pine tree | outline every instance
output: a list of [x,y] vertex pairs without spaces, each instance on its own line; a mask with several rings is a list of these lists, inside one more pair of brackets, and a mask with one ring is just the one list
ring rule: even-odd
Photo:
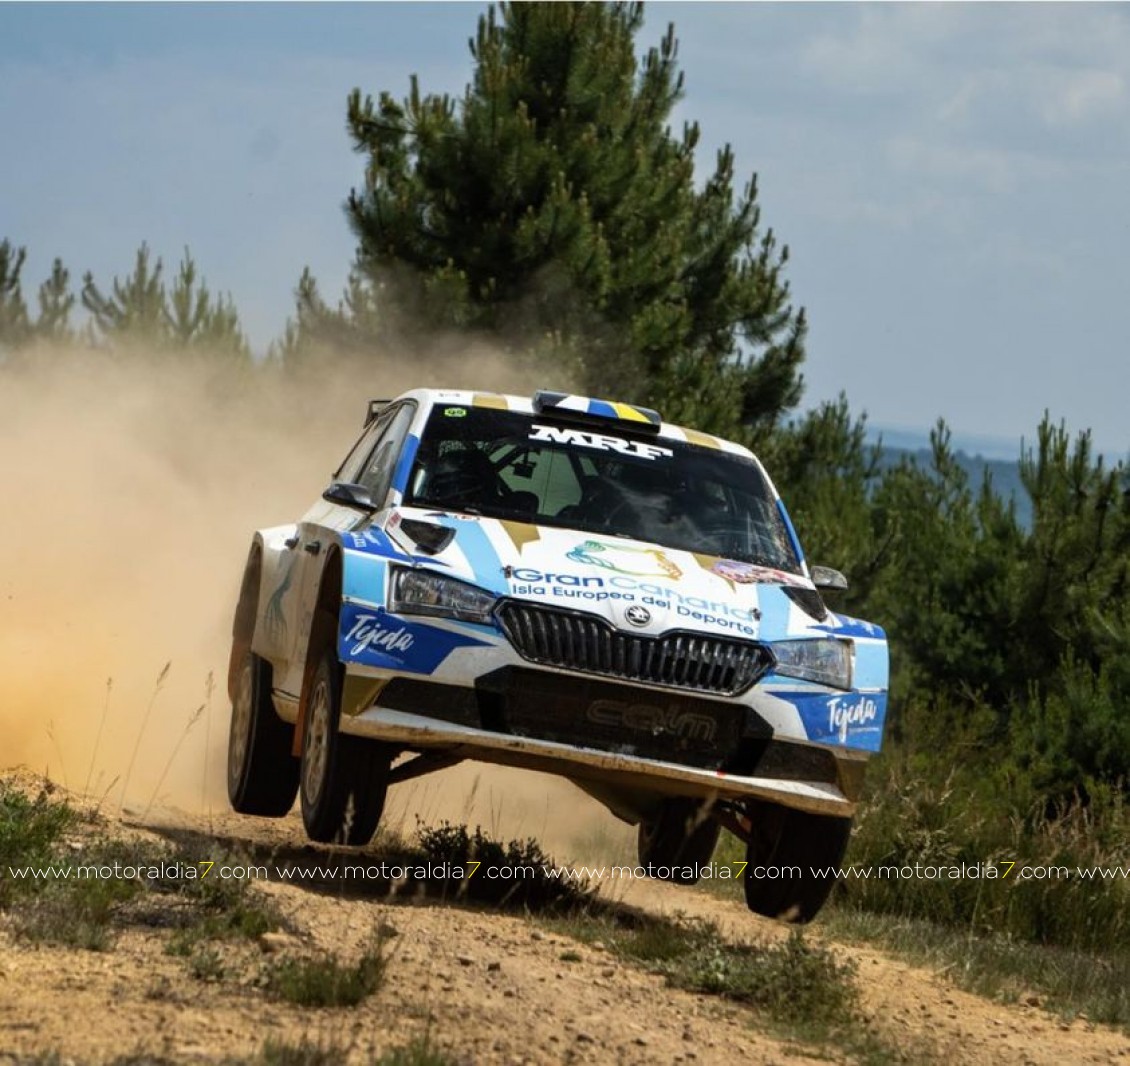
[[187,248],[169,292],[162,281],[163,263],[159,258],[151,266],[148,245],[142,244],[137,253],[133,273],[122,280],[114,277],[111,295],[104,295],[89,272],[84,277],[82,301],[93,317],[93,327],[100,341],[114,348],[130,348],[167,354],[193,352],[240,361],[250,358],[250,350],[239,323],[238,315],[230,296],[213,299],[198,271]]
[[70,273],[64,266],[60,258],[56,258],[53,263],[51,275],[41,284],[38,293],[39,312],[34,328],[36,338],[54,345],[65,344],[73,340],[74,335],[70,325],[70,314],[77,299],[70,289]]
[[194,350],[237,360],[247,359],[250,354],[247,342],[241,331],[237,312],[230,296],[215,298],[211,295],[203,279],[198,277],[196,266],[187,247],[166,303],[165,316],[168,340],[175,347]]
[[336,308],[331,308],[322,297],[315,278],[307,266],[301,276],[295,291],[296,317],[287,323],[283,338],[271,346],[270,355],[292,369],[316,367],[327,358],[371,357],[386,347],[391,339],[386,333],[384,320],[379,314],[372,290],[355,270],[351,272],[343,298]]
[[163,347],[165,318],[165,291],[161,279],[163,265],[160,259],[151,267],[148,245],[143,243],[137,252],[133,273],[121,281],[114,277],[111,296],[104,296],[88,271],[84,276],[82,303],[92,315],[93,325],[100,339],[112,346],[127,344],[140,346]]
[[26,257],[26,248],[15,248],[8,239],[0,242],[0,357],[17,349],[27,341],[29,334],[29,325],[26,304],[22,295],[20,276]]
[[461,100],[422,94],[415,78],[403,103],[384,91],[375,102],[355,89],[348,102],[348,124],[355,148],[367,158],[364,187],[351,193],[346,210],[359,242],[355,269],[380,313],[373,323],[378,338],[426,328],[484,332],[517,349],[563,357],[586,390],[657,405],[668,416],[730,433],[766,428],[799,399],[805,318],[793,308],[783,270],[789,255],[761,225],[755,181],[735,195],[732,152],[724,148],[701,191],[694,184],[695,123],[673,136],[668,122],[684,88],[673,27],[640,60],[633,46],[644,16],[640,4],[502,4],[481,18],[471,47],[475,73]]
[[772,472],[774,483],[787,501],[791,519],[802,534],[809,562],[843,569],[849,581],[849,593],[837,599],[836,606],[869,618],[864,605],[878,576],[892,564],[893,532],[888,526],[887,517],[871,505],[880,479],[881,446],[866,443],[866,416],[852,417],[845,394],[822,404],[775,432],[758,454]]

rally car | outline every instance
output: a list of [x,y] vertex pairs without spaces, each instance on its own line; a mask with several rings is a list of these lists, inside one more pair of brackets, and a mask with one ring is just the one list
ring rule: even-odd
[[809,921],[824,903],[846,846],[867,758],[880,747],[886,708],[889,654],[881,628],[829,610],[823,594],[847,586],[841,573],[807,563],[785,507],[756,456],[737,444],[663,422],[656,411],[547,390],[530,397],[423,389],[369,405],[364,429],[320,499],[297,524],[259,530],[253,537],[235,617],[228,686],[233,705],[227,769],[230,800],[237,812],[282,817],[298,795],[310,839],[362,846],[373,837],[389,785],[470,759],[562,774],[638,829],[639,860],[655,877],[694,882],[709,861],[723,826],[746,842],[745,892],[751,910],[792,921]]

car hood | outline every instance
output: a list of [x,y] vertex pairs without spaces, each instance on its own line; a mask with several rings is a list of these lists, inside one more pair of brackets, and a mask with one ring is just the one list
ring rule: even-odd
[[[413,508],[399,508],[384,522],[384,532],[418,562],[505,596],[559,609],[581,611],[602,617],[621,630],[653,635],[678,628],[765,641],[829,634],[879,636],[877,628],[812,608],[821,601],[808,577],[737,561],[618,537],[526,523],[452,514]],[[421,528],[415,522],[452,531],[439,551],[421,551]],[[865,625],[867,632],[846,632]]]

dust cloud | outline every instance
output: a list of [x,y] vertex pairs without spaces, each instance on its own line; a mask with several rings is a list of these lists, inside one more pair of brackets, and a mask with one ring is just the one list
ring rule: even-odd
[[[225,683],[231,617],[252,530],[294,520],[313,502],[361,429],[367,399],[426,384],[526,392],[542,383],[490,350],[469,348],[458,355],[430,358],[420,353],[358,367],[331,363],[320,373],[284,375],[269,368],[235,371],[214,360],[148,355],[113,358],[100,353],[36,351],[16,365],[0,367],[0,735],[0,768],[26,765],[112,812],[121,808],[139,814],[170,806],[196,811],[226,809],[224,770],[229,709]],[[575,837],[577,806],[591,803],[569,785],[540,776],[476,765],[401,786],[390,795],[390,816],[410,830],[417,814],[428,820],[467,820],[498,832],[566,840]]]

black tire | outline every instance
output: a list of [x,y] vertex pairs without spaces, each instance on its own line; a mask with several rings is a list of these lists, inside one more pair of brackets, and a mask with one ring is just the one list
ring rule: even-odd
[[291,753],[293,729],[277,715],[271,696],[271,665],[250,650],[245,650],[235,672],[232,696],[232,714],[229,735],[227,770],[228,795],[232,806],[238,813],[275,817],[285,816],[293,805],[298,788],[299,762]]
[[640,865],[657,870],[652,876],[678,884],[695,884],[699,879],[700,871],[711,859],[718,841],[721,827],[708,813],[701,803],[691,799],[671,798],[663,800],[656,816],[639,824],[637,840],[637,849]]
[[391,759],[386,749],[376,742],[341,734],[338,729],[341,710],[342,667],[332,646],[327,646],[320,654],[312,681],[305,711],[300,782],[302,816],[308,837],[317,842],[362,846],[370,841],[377,828],[385,803]]
[[[835,874],[812,872],[841,865],[849,840],[853,819],[807,813],[768,803],[754,803],[748,808],[752,823],[751,837],[747,847],[744,885],[747,905],[754,913],[796,924],[803,924],[812,920],[823,906],[836,882]],[[758,870],[767,867],[793,867],[792,877],[777,869],[775,877],[755,876]]]

